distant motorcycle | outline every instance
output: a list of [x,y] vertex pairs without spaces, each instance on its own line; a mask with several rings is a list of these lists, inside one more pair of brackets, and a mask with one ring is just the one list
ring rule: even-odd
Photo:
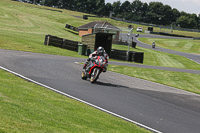
[[86,69],[82,71],[82,73],[81,77],[83,80],[87,80],[87,78],[89,78],[91,83],[97,82],[96,81],[99,77],[99,76],[103,70],[105,65],[106,65],[106,61],[104,57],[102,56],[97,56],[96,58],[92,58],[90,61],[90,62],[86,67]]
[[139,37],[139,34],[135,34],[135,37]]
[[155,48],[156,45],[154,41],[152,44],[152,48]]

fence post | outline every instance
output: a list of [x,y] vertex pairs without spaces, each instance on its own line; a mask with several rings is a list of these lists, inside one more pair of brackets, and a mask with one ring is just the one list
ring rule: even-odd
[[63,39],[63,49],[65,46],[65,39]]
[[48,34],[47,41],[47,47],[49,44],[50,36]]

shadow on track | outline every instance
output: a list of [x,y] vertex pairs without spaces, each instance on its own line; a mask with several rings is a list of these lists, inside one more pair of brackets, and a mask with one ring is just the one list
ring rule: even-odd
[[121,87],[125,88],[129,88],[129,87],[115,84],[110,83],[106,83],[98,81],[97,80],[94,84],[103,86],[114,87],[121,88]]

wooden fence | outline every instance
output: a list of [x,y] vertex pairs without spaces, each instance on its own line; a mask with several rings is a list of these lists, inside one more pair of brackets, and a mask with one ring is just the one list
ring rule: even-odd
[[[112,43],[120,45],[123,45],[128,46],[128,42],[120,41],[113,41]],[[137,42],[132,41],[131,43],[131,47],[134,48],[136,48]]]
[[54,36],[50,35],[46,35],[45,37],[44,44],[48,46],[49,45],[62,48],[74,51],[78,51],[78,44],[79,42],[69,40],[62,38],[61,38]]
[[68,24],[66,24],[65,28],[67,28],[74,31],[78,32],[80,30],[76,27],[72,26]]
[[110,58],[119,60],[128,61],[140,63],[143,63],[144,55],[144,53],[143,52],[139,52],[129,51],[129,52],[127,51],[112,49],[110,53]]
[[85,15],[83,15],[83,19],[87,20],[89,16],[90,17],[99,17],[97,16]]
[[[62,48],[78,52],[78,44],[79,42],[69,40],[65,39],[50,35],[46,35],[45,37],[44,44],[48,46],[49,45]],[[143,63],[143,59],[144,53],[142,52],[136,52],[132,51],[128,52],[123,50],[120,50],[112,49],[109,56],[110,56],[110,58],[119,60],[128,61],[133,61],[139,63]]]
[[127,59],[127,55],[128,55],[127,51],[120,50],[112,49],[109,56],[111,57],[109,58],[120,60],[126,61]]

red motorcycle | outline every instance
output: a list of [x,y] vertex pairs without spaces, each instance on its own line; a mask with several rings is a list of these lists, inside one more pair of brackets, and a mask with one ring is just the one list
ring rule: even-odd
[[96,56],[98,57],[94,58],[91,59],[89,64],[87,65],[85,70],[81,72],[83,73],[82,74],[81,76],[83,80],[87,80],[87,78],[89,78],[91,83],[97,82],[96,81],[99,77],[100,73],[104,70],[104,66],[108,63],[106,63],[106,58],[105,60],[104,56]]

